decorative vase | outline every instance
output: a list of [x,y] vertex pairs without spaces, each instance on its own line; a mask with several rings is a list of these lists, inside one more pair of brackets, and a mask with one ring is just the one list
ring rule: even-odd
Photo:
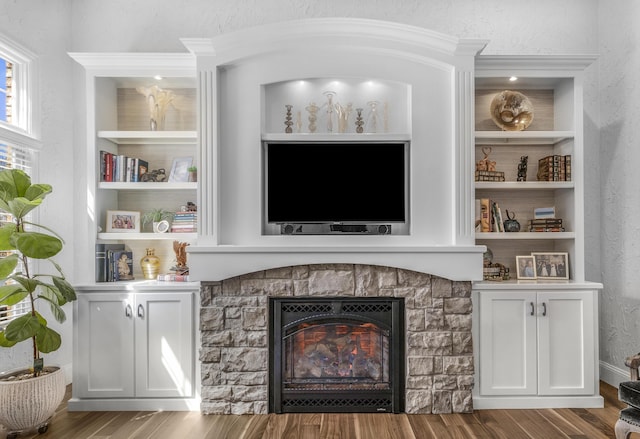
[[[57,367],[46,367],[44,373],[37,377],[22,380],[0,381],[0,422],[8,431],[7,437],[17,437],[18,432],[36,428],[40,434],[47,431],[49,421],[64,398],[66,387],[64,371]],[[19,375],[27,370],[5,373],[0,378]]]
[[146,255],[142,258],[140,262],[143,275],[144,279],[153,280],[157,279],[159,272],[160,264],[160,260],[155,254],[155,249],[151,248],[146,248]]

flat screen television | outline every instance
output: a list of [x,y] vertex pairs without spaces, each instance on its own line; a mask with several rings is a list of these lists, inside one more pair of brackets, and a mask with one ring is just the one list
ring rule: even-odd
[[351,224],[406,223],[408,213],[408,192],[409,142],[405,141],[301,142],[265,141],[264,146],[265,208],[266,222],[272,224],[295,223],[336,223]]

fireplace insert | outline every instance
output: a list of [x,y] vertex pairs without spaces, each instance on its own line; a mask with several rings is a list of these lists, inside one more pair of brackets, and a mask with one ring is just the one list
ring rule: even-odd
[[270,411],[275,413],[302,412],[388,412],[399,413],[404,410],[404,301],[399,298],[269,298],[270,324],[270,370],[269,397]]

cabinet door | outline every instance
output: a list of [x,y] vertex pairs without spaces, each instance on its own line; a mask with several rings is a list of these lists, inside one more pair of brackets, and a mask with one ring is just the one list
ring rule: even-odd
[[536,322],[535,309],[536,293],[510,291],[500,292],[480,292],[479,329],[479,366],[480,394],[485,395],[532,395],[537,393],[536,348]]
[[90,398],[111,397],[132,397],[134,393],[134,378],[132,372],[134,365],[134,329],[132,303],[129,294],[110,293],[95,293],[79,294],[75,303],[76,309],[75,321],[76,329],[76,364],[74,364],[74,394],[78,397]]
[[594,370],[595,366],[594,313],[594,297],[592,292],[538,292],[539,315],[538,319],[539,343],[539,394],[544,395],[571,395],[594,394],[595,390]]
[[193,293],[161,293],[136,293],[136,317],[135,321],[136,343],[136,397],[189,397],[193,396],[194,358],[193,342],[194,336],[192,301]]

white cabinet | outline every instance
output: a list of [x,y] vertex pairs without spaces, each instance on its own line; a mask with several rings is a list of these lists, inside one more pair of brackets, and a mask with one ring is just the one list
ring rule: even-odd
[[595,290],[528,290],[505,289],[474,291],[475,308],[474,337],[476,341],[477,371],[476,408],[559,406],[599,406],[601,399],[598,395],[597,376],[597,319],[596,312],[597,294]]
[[194,340],[195,336],[193,301],[194,291],[127,291],[91,290],[84,293],[81,288],[74,309],[74,333],[75,338],[73,396],[70,407],[79,410],[116,410],[153,408],[184,409],[185,401],[194,398],[195,372]]

